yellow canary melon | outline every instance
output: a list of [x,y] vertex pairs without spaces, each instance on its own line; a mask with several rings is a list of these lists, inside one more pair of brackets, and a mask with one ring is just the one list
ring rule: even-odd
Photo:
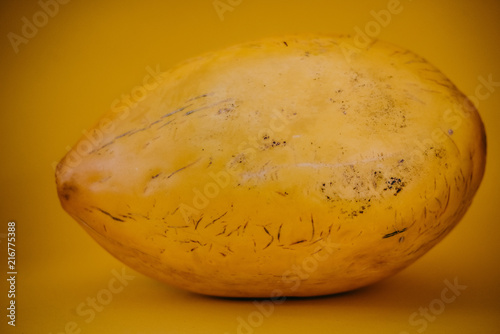
[[62,159],[56,169],[57,190],[62,206],[105,250],[138,272],[177,287],[202,294],[232,297],[312,296],[339,293],[368,285],[395,274],[418,259],[447,235],[466,213],[482,180],[486,158],[486,138],[483,124],[475,107],[440,71],[412,52],[378,40],[365,49],[350,49],[350,36],[301,34],[246,43],[187,60],[158,77],[161,83],[129,110],[109,111]]

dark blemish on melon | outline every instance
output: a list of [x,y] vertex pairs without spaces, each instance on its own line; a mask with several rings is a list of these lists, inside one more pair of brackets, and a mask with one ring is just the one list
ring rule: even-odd
[[400,178],[392,177],[391,176],[390,180],[386,181],[386,188],[382,189],[385,191],[389,190],[393,190],[395,191],[394,196],[398,196],[396,195],[401,192],[403,188],[406,185]]
[[62,188],[61,195],[60,195],[64,200],[68,201],[70,198],[72,193],[76,193],[77,191],[77,187],[73,185],[69,185],[66,183],[65,183]]

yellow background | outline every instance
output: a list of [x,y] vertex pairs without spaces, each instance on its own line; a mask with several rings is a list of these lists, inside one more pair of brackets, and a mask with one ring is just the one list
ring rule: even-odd
[[[74,0],[59,5],[58,12],[44,24],[41,6],[36,0],[2,1],[0,7],[0,149],[0,183],[0,278],[0,333],[113,333],[136,334],[215,333],[500,333],[499,199],[500,85],[479,91],[490,95],[476,100],[488,133],[488,166],[482,185],[466,217],[448,237],[416,263],[390,279],[352,293],[320,298],[287,301],[261,313],[251,300],[215,299],[192,294],[160,284],[129,269],[124,272],[132,278],[121,286],[113,279],[114,271],[122,272],[123,265],[102,249],[61,209],[55,191],[53,166],[77,140],[110,106],[113,101],[142,83],[147,67],[165,70],[180,61],[203,52],[262,37],[297,32],[338,32],[354,34],[357,26],[363,31],[370,22],[376,22],[370,12],[387,9],[388,1],[302,0],[220,0],[232,4],[221,20],[211,0],[139,1],[90,1]],[[466,95],[477,96],[480,76],[500,83],[500,1],[469,1],[401,0],[402,11],[377,32],[378,37],[415,51],[442,70]],[[6,243],[7,223],[10,219],[17,222],[16,327],[7,326]],[[32,23],[34,14],[41,25],[35,35],[15,50],[7,36],[11,32],[22,36],[23,16]],[[446,285],[445,280],[467,286],[453,302],[440,305],[441,294]],[[82,315],[89,298],[109,298],[109,284],[115,284],[111,300],[98,313]],[[430,307],[433,311],[426,318],[418,313]]]

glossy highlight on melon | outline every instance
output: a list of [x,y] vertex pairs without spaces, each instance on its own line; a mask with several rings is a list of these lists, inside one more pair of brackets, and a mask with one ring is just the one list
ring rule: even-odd
[[353,39],[348,36],[304,34],[265,39],[242,44],[185,61],[161,75],[161,83],[134,107],[122,112],[110,111],[59,163],[56,173],[57,190],[62,206],[104,249],[135,270],[171,285],[201,294],[235,297],[316,296],[353,290],[389,277],[417,260],[447,235],[466,213],[482,180],[486,161],[486,136],[479,114],[473,105],[440,71],[412,52],[378,40],[366,49],[354,50],[346,48]]

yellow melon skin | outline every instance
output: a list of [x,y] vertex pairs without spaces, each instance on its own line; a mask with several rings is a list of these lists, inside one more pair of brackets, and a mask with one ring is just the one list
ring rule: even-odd
[[477,110],[442,73],[419,56],[378,40],[365,50],[345,50],[351,40],[348,36],[326,35],[293,35],[242,44],[186,61],[161,76],[161,84],[130,110],[111,111],[86,134],[60,162],[56,172],[57,190],[63,208],[104,248],[133,269],[171,285],[202,294],[233,297],[311,296],[339,293],[366,286],[396,273],[418,259],[447,235],[465,214],[482,180],[486,158],[485,131]]

